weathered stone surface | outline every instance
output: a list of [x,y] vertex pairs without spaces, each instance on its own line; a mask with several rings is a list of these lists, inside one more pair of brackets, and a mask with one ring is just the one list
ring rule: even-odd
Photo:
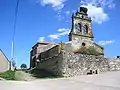
[[61,69],[60,69],[62,66],[62,62],[63,58],[62,60],[62,55],[63,54],[59,53],[54,56],[49,58],[43,59],[42,58],[42,62],[41,62],[36,65],[37,67],[35,68],[40,69],[42,69],[52,72],[52,73],[57,75],[61,75]]
[[120,70],[120,59],[118,58],[116,59],[108,58],[109,64],[109,69],[112,71],[116,71]]
[[[51,58],[46,61],[46,60],[40,63],[38,63],[37,68],[42,69],[44,69],[54,73],[54,74],[62,76],[71,77],[81,75],[85,75],[89,74],[90,71],[92,71],[91,75],[92,74],[96,74],[106,72],[112,70],[120,70],[120,66],[120,60],[114,61],[115,60],[110,60],[101,56],[87,55],[78,53],[68,52],[67,52],[63,50],[64,51],[61,51],[58,55]],[[116,65],[111,64],[113,63],[113,61],[115,62],[119,62],[119,63],[116,64],[114,63]]]
[[99,73],[104,72],[109,70],[109,64],[107,59],[103,57],[91,55],[86,55],[78,53],[68,52],[66,52],[63,56],[64,58],[63,63],[64,61],[63,65],[64,63],[64,72],[67,72],[63,75],[66,76],[71,76],[82,75],[86,75],[90,70],[94,71],[98,71],[96,72]]

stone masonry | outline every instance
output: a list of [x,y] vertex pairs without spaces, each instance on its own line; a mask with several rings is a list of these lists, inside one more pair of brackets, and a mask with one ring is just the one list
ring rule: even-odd
[[120,70],[120,59],[114,59],[106,58],[102,56],[89,55],[77,53],[69,52],[67,52],[63,50],[61,52],[50,58],[43,59],[37,66],[37,69],[43,69],[47,70],[51,72],[53,72],[53,74],[61,76],[70,77],[81,75],[96,74],[105,73],[103,72],[112,71]]
[[42,69],[44,69],[54,73],[56,75],[64,76],[69,77],[71,77],[81,75],[93,74],[97,74],[108,71],[110,70],[109,65],[108,59],[100,56],[87,55],[83,54],[76,53],[70,52],[65,52],[63,49],[60,53],[55,56],[50,58],[43,61],[39,64],[38,63],[37,68]]
[[33,46],[31,51],[30,54],[30,68],[39,70],[40,73],[42,69],[43,70],[48,71],[54,74],[55,75],[61,76],[70,77],[81,75],[98,74],[109,71],[115,71],[120,70],[120,58],[113,59],[111,58],[105,58],[104,55],[104,48],[94,42],[94,37],[92,31],[92,21],[90,17],[88,17],[87,10],[88,9],[84,7],[80,7],[80,10],[77,11],[75,15],[73,13],[72,18],[72,28],[69,34],[69,41],[67,42],[57,44],[53,43],[45,42],[39,42]]

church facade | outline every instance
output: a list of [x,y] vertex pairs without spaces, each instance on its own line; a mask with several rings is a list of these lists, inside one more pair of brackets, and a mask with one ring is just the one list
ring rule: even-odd
[[[88,17],[87,10],[88,9],[84,7],[80,7],[80,8],[76,13],[72,15],[72,26],[71,30],[69,34],[69,41],[67,42],[62,43],[62,42],[58,44],[54,43],[46,42],[39,42],[33,46],[31,51],[30,54],[30,68],[38,70],[40,72],[43,70],[48,71],[56,75],[69,77],[81,75],[94,74],[102,73],[111,70],[110,62],[111,61],[104,57],[104,48],[94,42],[94,36],[92,30],[92,21],[90,17]],[[118,66],[117,69],[118,70],[120,69],[120,65],[116,65]]]

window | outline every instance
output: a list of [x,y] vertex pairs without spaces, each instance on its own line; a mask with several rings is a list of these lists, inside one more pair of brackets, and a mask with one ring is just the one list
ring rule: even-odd
[[83,28],[84,34],[88,34],[88,26],[86,25],[85,24]]
[[83,48],[86,44],[84,43],[82,43]]
[[82,17],[83,19],[83,16]]
[[78,27],[77,27],[79,32],[82,32],[81,24],[79,23],[78,22]]
[[32,63],[32,67],[33,69],[36,65],[34,64],[36,64],[35,59],[37,58],[34,58]]

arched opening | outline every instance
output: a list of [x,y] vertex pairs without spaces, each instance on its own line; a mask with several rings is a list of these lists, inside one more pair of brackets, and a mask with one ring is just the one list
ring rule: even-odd
[[80,23],[78,23],[78,31],[81,32],[82,32],[82,27]]
[[95,74],[98,74],[98,71],[96,69]]
[[84,25],[83,32],[84,30],[84,34],[88,34],[88,26],[86,25]]
[[83,14],[82,17],[83,19]]
[[120,58],[120,56],[117,56],[117,58]]
[[86,45],[83,41],[82,46],[84,47]]

